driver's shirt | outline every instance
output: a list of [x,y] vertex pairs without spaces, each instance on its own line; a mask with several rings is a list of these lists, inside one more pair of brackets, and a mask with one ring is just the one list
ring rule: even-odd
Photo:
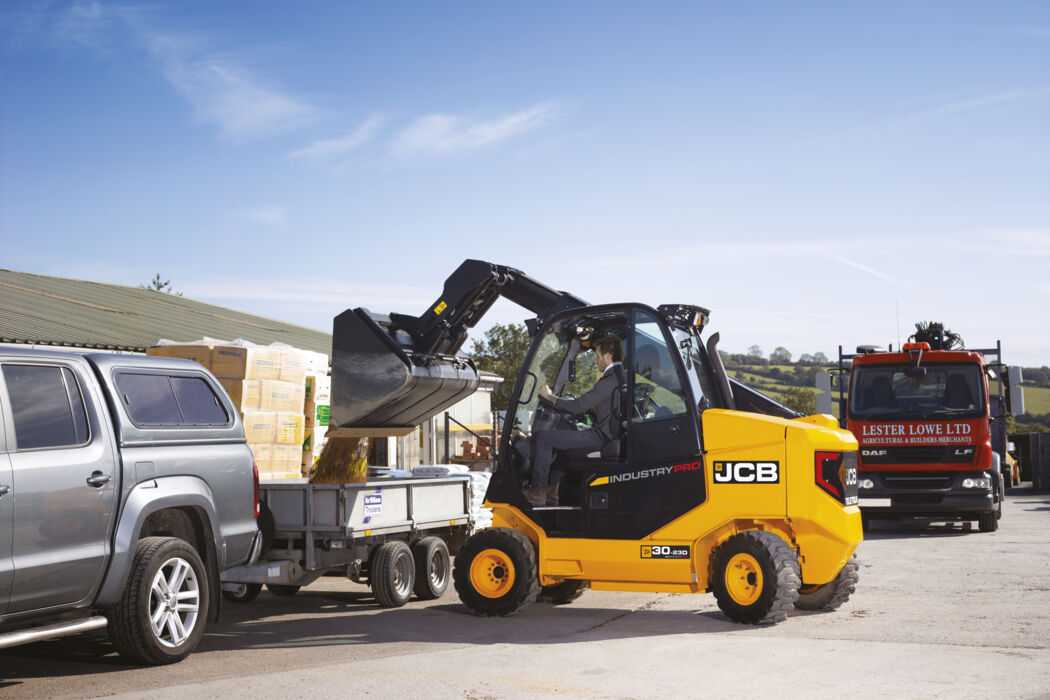
[[618,387],[626,383],[621,362],[613,362],[606,369],[602,376],[592,388],[578,398],[557,398],[555,405],[560,409],[573,414],[581,414],[591,411],[594,416],[594,427],[605,441],[620,438],[622,426],[613,415],[613,398]]

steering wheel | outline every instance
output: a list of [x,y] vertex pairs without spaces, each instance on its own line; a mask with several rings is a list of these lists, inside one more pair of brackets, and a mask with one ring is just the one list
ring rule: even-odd
[[652,392],[657,388],[656,385],[639,383],[634,386],[634,399],[633,403],[634,407],[635,417],[640,418],[645,418],[652,402]]

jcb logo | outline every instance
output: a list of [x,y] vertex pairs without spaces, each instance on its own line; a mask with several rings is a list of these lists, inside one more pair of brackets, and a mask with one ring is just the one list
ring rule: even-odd
[[779,462],[771,461],[761,462],[714,462],[714,483],[779,483]]

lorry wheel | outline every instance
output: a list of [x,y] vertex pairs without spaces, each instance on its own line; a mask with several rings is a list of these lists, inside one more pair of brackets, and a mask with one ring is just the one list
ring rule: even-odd
[[297,585],[273,584],[266,584],[268,591],[274,595],[284,597],[293,596],[300,590],[301,586]]
[[413,550],[415,565],[415,579],[414,592],[419,599],[426,600],[432,600],[442,597],[448,588],[451,576],[451,560],[447,545],[440,537],[431,536],[422,538],[414,545]]
[[109,612],[109,636],[121,655],[137,663],[156,665],[180,662],[195,648],[202,634],[209,605],[209,592],[207,571],[196,550],[185,541],[172,537],[146,537],[137,542],[130,576],[121,599]]
[[590,585],[589,581],[571,580],[567,580],[551,586],[543,586],[537,600],[540,602],[548,602],[554,605],[561,605],[570,603],[578,599],[588,589]]
[[859,568],[856,555],[854,553],[834,579],[826,584],[809,586],[803,583],[799,590],[799,597],[795,604],[796,609],[808,610],[833,611],[846,602],[854,591],[859,578]]
[[247,603],[256,599],[260,593],[262,588],[262,584],[252,583],[240,584],[237,591],[223,590],[222,595],[225,600],[237,603]]
[[774,533],[756,530],[738,533],[716,548],[711,558],[709,581],[720,608],[732,621],[749,624],[772,624],[784,620],[798,598],[801,579],[797,556],[784,540]]
[[385,542],[376,550],[371,568],[370,581],[373,593],[381,607],[401,607],[410,599],[414,583],[415,562],[411,551],[407,544],[399,540]]
[[456,556],[454,574],[455,587],[463,603],[476,614],[482,616],[510,616],[535,601],[540,591],[536,551],[532,542],[523,534],[511,528],[485,528],[469,538]]
[[997,515],[995,511],[984,512],[978,513],[978,518],[979,530],[982,532],[993,532],[997,530],[999,525]]

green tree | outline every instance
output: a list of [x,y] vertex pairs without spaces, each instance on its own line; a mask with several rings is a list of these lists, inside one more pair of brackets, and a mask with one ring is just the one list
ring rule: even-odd
[[828,358],[823,352],[818,352],[813,354],[813,359],[814,363],[823,365],[829,362]]
[[748,348],[748,356],[755,358],[762,358],[763,354],[759,345],[753,345]]
[[769,359],[771,364],[790,364],[792,356],[791,352],[779,345],[770,355]]
[[483,340],[474,340],[470,354],[479,370],[488,371],[503,377],[504,381],[494,391],[492,399],[492,410],[507,410],[511,393],[531,341],[524,325],[512,323],[507,325],[497,324],[485,332]]
[[158,272],[148,285],[139,285],[139,287],[156,291],[164,292],[178,296],[183,296],[182,292],[178,292],[173,289],[170,280],[162,281],[161,276]]
[[816,390],[799,386],[792,386],[783,393],[782,403],[786,406],[805,415],[811,415],[816,413]]

